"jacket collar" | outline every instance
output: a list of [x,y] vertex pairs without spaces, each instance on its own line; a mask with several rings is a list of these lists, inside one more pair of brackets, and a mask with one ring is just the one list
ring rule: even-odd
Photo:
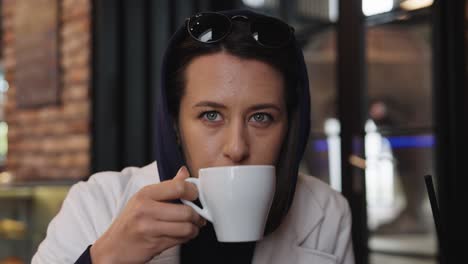
[[291,232],[295,235],[298,245],[302,244],[312,231],[323,221],[324,215],[323,209],[315,199],[311,199],[313,190],[311,190],[303,178],[309,176],[299,175],[298,180],[299,181],[296,187],[296,191],[292,206],[288,216],[283,225],[293,229]]

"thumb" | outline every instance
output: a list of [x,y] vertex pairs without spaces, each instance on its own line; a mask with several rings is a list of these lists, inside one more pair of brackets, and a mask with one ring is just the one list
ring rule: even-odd
[[[186,187],[184,194],[182,196],[183,199],[191,201],[197,199],[198,195],[198,191],[194,184],[193,184],[186,182],[184,183]],[[180,181],[185,181],[185,179],[189,178],[190,174],[186,166],[182,166],[177,173],[173,180]]]
[[187,170],[186,166],[182,166],[178,171],[175,177],[173,178],[176,180],[184,180],[189,177],[190,177],[190,175],[188,169]]

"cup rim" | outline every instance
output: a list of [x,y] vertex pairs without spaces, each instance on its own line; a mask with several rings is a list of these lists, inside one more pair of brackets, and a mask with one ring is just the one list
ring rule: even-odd
[[275,166],[271,165],[231,165],[227,166],[220,166],[201,168],[200,167],[199,172],[204,171],[221,169],[230,168],[235,169],[250,168],[254,167],[261,168],[270,168],[275,169]]

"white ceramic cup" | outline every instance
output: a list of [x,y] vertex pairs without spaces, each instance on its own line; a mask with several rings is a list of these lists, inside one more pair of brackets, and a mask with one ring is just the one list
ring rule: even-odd
[[223,242],[239,242],[256,241],[262,239],[270,208],[274,197],[276,180],[274,166],[264,165],[244,165],[240,166],[213,167],[200,169],[198,178],[188,178],[185,180],[192,183],[197,186],[199,193],[199,199],[203,207],[203,209],[187,200],[182,200],[183,203],[192,207],[195,211],[213,224],[218,241]]

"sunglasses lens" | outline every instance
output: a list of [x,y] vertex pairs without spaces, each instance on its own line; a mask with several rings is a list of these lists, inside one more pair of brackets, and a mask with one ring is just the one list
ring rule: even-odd
[[251,27],[252,34],[255,39],[261,44],[268,47],[279,47],[287,43],[291,37],[291,33],[290,29],[288,25],[276,19],[270,18],[263,18],[265,19],[258,20],[253,23]]
[[229,32],[231,24],[229,19],[225,16],[220,14],[212,13],[204,13],[191,18],[188,25],[188,29],[191,35],[196,39],[201,42],[209,43],[217,41],[223,38]]

